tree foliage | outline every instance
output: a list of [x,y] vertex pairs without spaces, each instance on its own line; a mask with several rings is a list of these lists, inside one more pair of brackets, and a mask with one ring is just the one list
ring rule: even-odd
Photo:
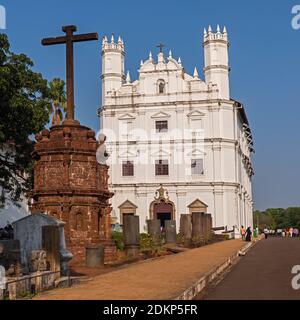
[[254,225],[259,227],[262,231],[264,228],[273,229],[282,229],[292,227],[300,229],[300,207],[292,207],[294,208],[281,209],[283,208],[272,209],[268,209],[264,211],[254,211]]
[[59,125],[64,116],[64,112],[66,111],[66,101],[67,103],[66,94],[64,89],[65,85],[64,81],[57,78],[55,78],[49,83],[50,91],[50,95],[52,103],[52,109],[51,111],[53,115],[52,120],[52,125]]
[[1,197],[0,205],[10,200],[16,204],[20,199],[23,193],[31,189],[32,183],[32,172],[33,164],[31,156],[34,145],[33,136],[42,130],[49,120],[49,113],[51,112],[54,95],[53,90],[47,80],[45,80],[41,74],[33,71],[33,63],[30,58],[23,54],[16,54],[11,51],[8,37],[4,34],[0,34],[0,193]]

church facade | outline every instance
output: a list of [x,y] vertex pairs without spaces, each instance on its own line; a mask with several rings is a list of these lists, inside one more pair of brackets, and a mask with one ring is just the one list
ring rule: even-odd
[[192,76],[187,73],[180,58],[175,60],[171,52],[165,57],[161,45],[157,58],[150,53],[147,61],[141,61],[138,80],[131,81],[129,73],[125,74],[125,50],[122,38],[109,40],[104,36],[102,46],[102,106],[99,110],[100,126],[107,138],[107,148],[110,155],[110,188],[114,195],[112,199],[112,218],[121,225],[125,214],[139,215],[141,232],[146,231],[146,220],[156,218],[160,220],[163,227],[165,220],[174,219],[179,227],[180,215],[195,212],[206,212],[212,214],[214,227],[227,227],[229,231],[234,226],[253,226],[252,216],[253,206],[251,183],[253,172],[251,157],[253,150],[252,135],[244,107],[241,103],[231,98],[229,76],[230,71],[228,55],[229,42],[226,27],[222,31],[218,25],[215,33],[210,27],[204,31],[203,45],[204,49],[204,79],[200,78],[196,67]]

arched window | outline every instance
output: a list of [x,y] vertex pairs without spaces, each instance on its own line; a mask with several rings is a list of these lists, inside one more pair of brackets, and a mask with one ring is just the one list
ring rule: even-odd
[[165,81],[163,80],[159,80],[158,83],[158,93],[160,94],[164,94],[165,92]]

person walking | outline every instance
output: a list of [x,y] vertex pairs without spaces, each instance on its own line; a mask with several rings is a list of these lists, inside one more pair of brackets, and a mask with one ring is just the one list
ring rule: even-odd
[[246,240],[247,242],[251,242],[251,238],[252,234],[251,227],[248,227],[246,231]]
[[244,227],[245,226],[241,226],[240,231],[241,237],[242,235],[242,239],[244,242],[245,239],[246,231]]
[[266,228],[265,227],[264,232],[265,239],[267,239],[269,234],[269,230]]
[[257,233],[257,228],[254,228],[253,233],[253,237],[256,238],[257,238],[258,232]]

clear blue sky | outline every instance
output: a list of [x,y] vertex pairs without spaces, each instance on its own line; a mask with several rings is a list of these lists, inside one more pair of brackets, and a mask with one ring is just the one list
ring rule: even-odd
[[[203,65],[202,36],[204,28],[210,24],[215,28],[218,23],[227,26],[231,44],[230,53],[232,97],[243,102],[246,108],[254,135],[256,153],[254,159],[255,170],[254,185],[255,208],[300,206],[300,145],[300,102],[300,31],[293,30],[291,26],[291,10],[293,5],[300,4],[300,0],[292,1],[287,0],[259,1],[222,0],[150,1],[137,0],[117,1],[88,0],[84,1],[58,0],[45,1],[31,0],[0,0],[0,4],[5,5],[7,12],[7,31],[14,51],[23,52],[30,56],[35,64],[35,69],[49,79],[65,76],[65,46],[41,47],[40,40],[44,37],[61,35],[61,25],[76,24],[80,33],[98,32],[100,37],[114,33],[117,37],[120,33],[125,41],[127,55],[125,68],[130,70],[132,78],[136,78],[140,60],[147,58],[150,49],[155,52],[157,43],[163,41],[167,46],[166,50],[172,49],[174,57],[180,56],[187,71],[191,73],[195,65],[202,71]],[[100,79],[100,42],[76,44],[76,113],[81,122],[97,130],[100,124],[95,112],[100,105],[101,92]]]

